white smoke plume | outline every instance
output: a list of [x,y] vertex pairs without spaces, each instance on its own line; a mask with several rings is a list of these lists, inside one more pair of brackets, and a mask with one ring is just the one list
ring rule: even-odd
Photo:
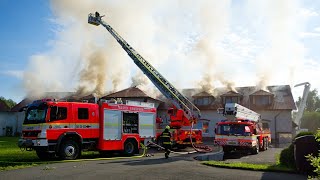
[[[143,1],[128,1],[130,0],[117,1],[113,0],[109,1],[97,0],[99,1],[81,1],[71,0],[67,1],[59,0],[51,1],[51,7],[55,17],[51,20],[55,26],[56,38],[50,42],[51,48],[46,52],[40,53],[31,58],[24,80],[27,91],[32,93],[36,90],[40,92],[53,91],[77,91],[77,94],[84,95],[94,93],[98,96],[102,96],[106,91],[115,91],[128,86],[131,75],[131,70],[132,64],[127,55],[106,30],[101,27],[95,27],[87,23],[87,16],[89,12],[99,11],[101,15],[106,14],[104,18],[111,25],[139,52],[154,66],[160,69],[167,62],[169,57],[175,58],[180,57],[185,46],[183,43],[178,44],[184,39],[192,33],[188,27],[199,26],[204,35],[209,32],[209,39],[216,43],[225,27],[225,21],[223,17],[228,13],[225,9],[228,3],[220,3],[204,1],[199,1],[195,5],[193,1],[163,1],[159,2]],[[133,77],[133,84],[138,83],[142,83],[147,87],[146,78],[137,78],[143,80],[137,83]],[[180,46],[181,50],[173,51],[172,46]],[[214,22],[214,26],[205,26],[210,22]],[[176,73],[179,74],[186,73],[179,69]],[[35,60],[35,57],[42,57],[42,61]],[[143,77],[139,73],[136,77]],[[214,7],[214,11],[209,7]],[[211,32],[213,27],[215,32]]]
[[[230,54],[234,53],[220,45],[232,30],[231,0],[223,1],[214,0],[210,1],[172,0],[155,1],[139,0],[93,0],[82,1],[70,0],[52,0],[51,7],[54,17],[50,20],[54,26],[55,38],[49,42],[48,51],[36,54],[31,57],[24,75],[24,83],[27,93],[35,95],[50,91],[75,91],[80,95],[94,94],[99,97],[108,92],[112,92],[132,86],[137,86],[147,92],[156,93],[149,88],[155,88],[133,63],[127,54],[108,32],[102,27],[93,26],[87,23],[88,13],[97,11],[106,16],[102,18],[108,23],[167,79],[178,89],[185,88],[184,84],[190,84],[191,88],[197,86],[210,93],[214,93],[214,90],[219,83],[231,90],[235,91],[233,77],[241,76],[237,72],[235,67],[229,64]],[[264,31],[260,32],[266,43],[265,49],[254,58],[257,69],[258,85],[262,89],[271,82],[274,77],[280,77],[281,68],[276,68],[290,65],[291,75],[299,59],[304,57],[304,47],[296,40],[294,36],[301,23],[296,23],[294,14],[298,7],[296,1],[275,1],[249,2],[247,6],[250,17],[256,17],[259,22],[263,22]],[[226,66],[230,68],[228,74],[224,71]],[[198,83],[193,83],[195,78]]]
[[223,75],[224,73],[219,70],[221,68],[220,64],[225,64],[228,60],[226,53],[221,47],[221,43],[229,31],[230,25],[230,15],[231,1],[219,1],[219,3],[215,3],[212,7],[210,4],[203,4],[202,10],[198,17],[200,23],[202,36],[199,39],[195,46],[194,51],[194,58],[201,61],[203,72],[201,80],[198,83],[203,91],[210,93],[214,95],[217,94],[214,91],[216,82],[219,82],[229,90],[236,91],[234,87],[235,83],[231,79],[227,80]]
[[264,0],[266,1],[252,2],[248,3],[248,8],[256,17],[257,22],[263,24],[262,28],[258,30],[263,33],[265,38],[263,40],[265,48],[257,55],[255,64],[257,68],[257,88],[260,89],[267,90],[266,86],[270,85],[271,82],[283,82],[287,81],[287,84],[292,84],[295,77],[295,70],[305,58],[305,49],[303,44],[299,40],[299,34],[305,26],[301,14],[301,7],[297,0],[284,0],[280,1],[274,0]]

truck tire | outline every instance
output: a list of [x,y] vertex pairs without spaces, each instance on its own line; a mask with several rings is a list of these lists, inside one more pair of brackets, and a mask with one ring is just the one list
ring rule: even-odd
[[128,156],[130,156],[134,155],[135,151],[136,153],[138,148],[137,146],[137,143],[133,140],[126,140],[124,144],[124,154]]
[[55,156],[55,154],[54,153],[50,153],[46,151],[42,150],[36,150],[36,153],[40,160],[50,160],[54,158]]
[[268,139],[266,138],[264,138],[265,142],[264,146],[264,150],[265,152],[268,148]]
[[67,141],[63,141],[60,147],[59,153],[59,157],[64,160],[72,160],[77,158],[80,154],[80,149],[78,143],[72,140],[65,140]]
[[266,141],[265,150],[268,150],[269,143],[268,138],[265,138]]
[[227,154],[231,152],[231,148],[225,146],[222,147],[224,152],[225,153]]
[[252,150],[252,154],[258,154],[259,152],[259,141],[257,138],[256,142],[256,146],[252,148],[251,152]]

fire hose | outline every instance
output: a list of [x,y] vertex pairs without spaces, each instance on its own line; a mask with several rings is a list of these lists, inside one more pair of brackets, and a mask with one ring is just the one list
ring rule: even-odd
[[212,152],[213,150],[212,148],[207,145],[199,146],[200,145],[195,145],[192,140],[192,136],[191,136],[194,124],[194,122],[193,120],[191,125],[190,132],[190,137],[189,135],[190,139],[190,142],[195,151],[200,152],[206,153],[207,152]]

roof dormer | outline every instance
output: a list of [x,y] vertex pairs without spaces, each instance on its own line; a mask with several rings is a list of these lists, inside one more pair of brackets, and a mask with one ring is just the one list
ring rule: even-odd
[[192,96],[194,100],[194,104],[198,106],[206,106],[210,105],[215,101],[215,97],[212,95],[206,92],[201,92],[197,94]]
[[242,96],[242,95],[234,91],[230,91],[224,94],[220,95],[221,99],[221,103],[223,104],[230,103],[236,103],[240,104]]
[[256,106],[260,107],[263,106],[268,106],[272,104],[274,95],[271,93],[267,91],[263,90],[259,90],[255,92],[250,95],[250,104]]

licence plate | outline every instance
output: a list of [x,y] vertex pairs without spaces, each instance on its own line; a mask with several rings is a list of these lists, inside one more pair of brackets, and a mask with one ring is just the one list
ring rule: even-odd
[[230,145],[236,145],[239,144],[235,141],[228,141],[227,144]]

